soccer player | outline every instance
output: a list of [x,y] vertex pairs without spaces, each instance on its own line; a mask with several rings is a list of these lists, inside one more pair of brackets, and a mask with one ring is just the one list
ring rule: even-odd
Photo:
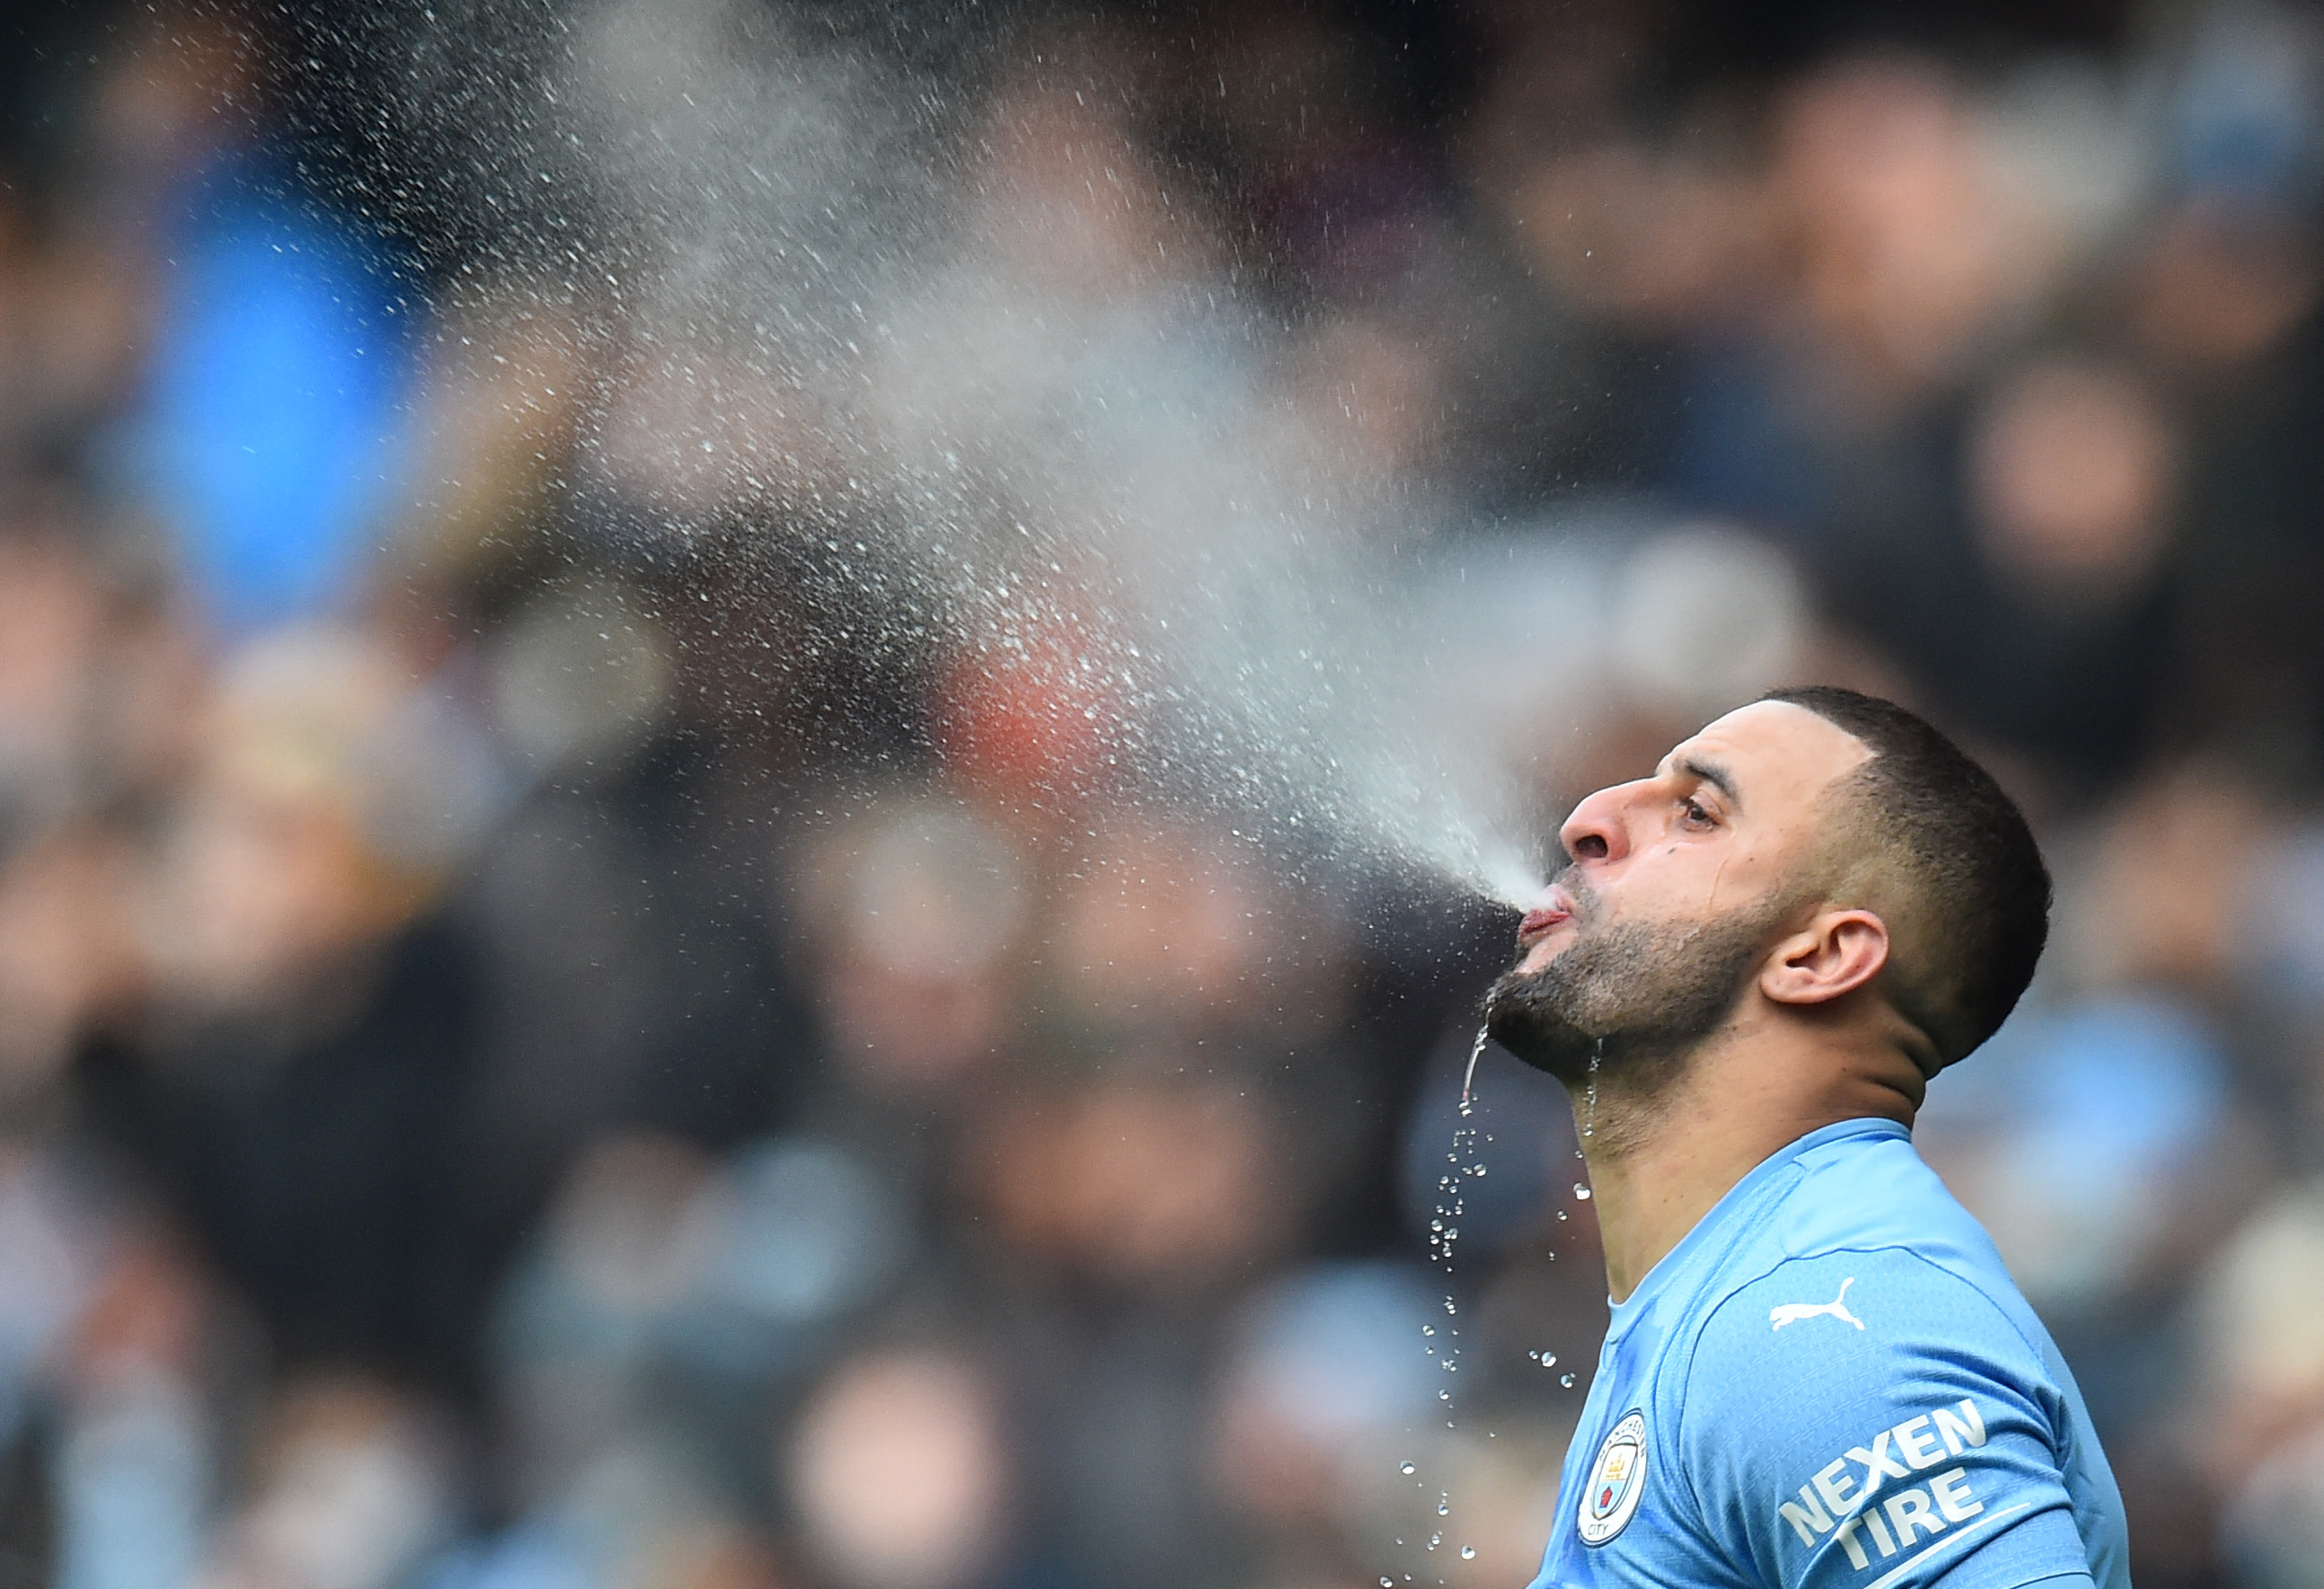
[[1609,1335],[1570,1452],[1537,1589],[1620,1584],[1671,1589],[2008,1589],[2031,1584],[2128,1589],[2122,1502],[2071,1375],[1984,1233],[1915,1154],[1909,1130],[1930,1080],[1994,1032],[2028,984],[2046,936],[2050,880],[2023,816],[1987,774],[1928,724],[1896,706],[1843,689],[1783,690],[1718,720],[1674,749],[1651,775],[1582,801],[1560,831],[1570,862],[1520,926],[1520,959],[1487,996],[1491,1036],[1572,1093],[1601,1229],[1613,1308]]

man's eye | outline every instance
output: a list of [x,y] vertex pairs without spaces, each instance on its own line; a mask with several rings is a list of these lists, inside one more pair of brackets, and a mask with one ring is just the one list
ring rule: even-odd
[[1706,809],[1697,801],[1691,799],[1683,801],[1683,808],[1685,818],[1691,823],[1709,824],[1711,819]]

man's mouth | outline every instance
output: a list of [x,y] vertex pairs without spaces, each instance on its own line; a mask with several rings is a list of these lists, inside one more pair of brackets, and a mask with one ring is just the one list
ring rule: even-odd
[[1521,919],[1518,929],[1518,944],[1522,949],[1529,947],[1574,918],[1573,901],[1562,885],[1552,885]]

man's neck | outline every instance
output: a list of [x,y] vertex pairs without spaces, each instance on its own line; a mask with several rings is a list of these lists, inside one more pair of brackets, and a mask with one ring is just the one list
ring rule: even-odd
[[[1682,1061],[1656,1068],[1640,1086],[1627,1076],[1600,1077],[1594,1111],[1581,1145],[1589,1169],[1612,1299],[1625,1301],[1648,1273],[1740,1179],[1781,1149],[1823,1126],[1851,1118],[1888,1118],[1910,1126],[1916,1103],[1892,1086],[1884,1066],[1850,1064],[1843,1055],[1775,1051],[1773,1044],[1719,1039]],[[1575,1087],[1578,1119],[1591,1110],[1585,1088]]]

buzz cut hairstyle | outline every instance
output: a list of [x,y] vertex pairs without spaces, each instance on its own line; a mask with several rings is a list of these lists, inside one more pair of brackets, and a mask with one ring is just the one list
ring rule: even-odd
[[1810,710],[1862,743],[1873,756],[1844,780],[1838,793],[1851,807],[1850,836],[1881,851],[1900,872],[1913,902],[1916,964],[1893,964],[1882,982],[1891,1004],[1928,1038],[1940,1069],[1971,1053],[1997,1030],[2029,985],[2047,939],[2052,888],[2049,873],[2023,812],[1987,771],[1927,721],[1892,702],[1835,686],[1813,686],[1775,690],[1761,698]]

